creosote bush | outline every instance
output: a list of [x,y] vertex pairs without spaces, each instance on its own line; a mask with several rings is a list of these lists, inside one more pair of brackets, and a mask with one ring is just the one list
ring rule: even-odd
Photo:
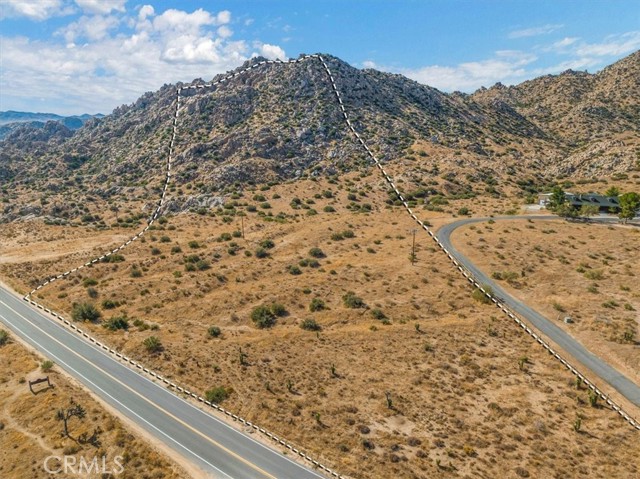
[[160,339],[155,336],[150,336],[144,340],[143,344],[146,350],[151,353],[156,353],[161,351],[162,349],[162,345]]
[[309,256],[313,257],[314,258],[324,258],[325,256],[324,252],[319,248],[318,247],[314,247],[309,250]]
[[273,303],[271,304],[266,304],[255,307],[251,313],[251,318],[258,328],[267,328],[274,325],[277,317],[281,317],[287,314],[286,308],[281,303]]
[[310,303],[309,308],[310,312],[315,312],[323,310],[326,308],[325,302],[322,299],[318,298],[313,298]]
[[217,326],[210,326],[208,330],[208,335],[215,338],[220,336],[221,334],[221,329]]
[[44,372],[49,372],[53,367],[54,366],[54,362],[50,360],[46,360],[41,363],[41,370]]
[[321,327],[314,318],[308,318],[306,319],[305,319],[300,323],[300,327],[305,330],[310,331],[321,331]]
[[74,303],[72,311],[72,319],[75,321],[85,321],[96,322],[101,318],[101,314],[93,304],[89,303]]
[[205,399],[210,402],[217,404],[219,404],[229,397],[231,390],[226,388],[222,386],[218,386],[213,388],[206,391],[205,394]]
[[353,292],[351,291],[342,296],[343,302],[346,307],[355,309],[364,307],[365,305],[364,301]]
[[0,329],[0,346],[2,346],[8,343],[9,339],[9,334],[6,330],[2,329]]
[[111,318],[103,324],[103,327],[112,331],[121,330],[127,330],[129,327],[128,318],[125,316],[116,316]]

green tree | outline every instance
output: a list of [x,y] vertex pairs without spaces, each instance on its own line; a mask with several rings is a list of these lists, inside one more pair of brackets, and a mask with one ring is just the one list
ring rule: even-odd
[[582,206],[578,213],[578,216],[587,218],[588,217],[596,216],[599,214],[599,210],[598,206],[594,205],[582,205]]
[[607,191],[603,194],[606,196],[611,197],[618,197],[621,193],[618,187],[613,186],[606,190]]
[[578,211],[570,203],[566,202],[554,208],[552,211],[562,218],[576,218],[578,215]]
[[640,194],[633,192],[622,194],[619,198],[620,207],[619,218],[624,222],[634,218],[638,212],[640,208]]
[[555,186],[552,190],[551,195],[547,204],[547,209],[555,212],[557,208],[559,208],[564,205],[565,205],[567,201],[565,193],[560,186]]

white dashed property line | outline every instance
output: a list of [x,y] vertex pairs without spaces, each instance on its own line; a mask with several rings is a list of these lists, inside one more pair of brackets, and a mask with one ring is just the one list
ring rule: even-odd
[[[547,342],[542,340],[512,312],[482,286],[479,283],[470,273],[465,271],[463,268],[448,250],[425,224],[417,219],[392,179],[387,173],[379,160],[371,151],[367,144],[357,132],[350,120],[343,105],[341,95],[335,84],[333,76],[322,56],[318,57],[324,68],[329,78],[331,83],[347,125],[358,141],[381,172],[386,180],[402,203],[405,209],[414,220],[431,236],[453,264],[466,277],[472,280],[473,284],[481,290],[487,298],[491,300],[530,335],[555,357],[560,360],[566,366],[570,364],[551,348]],[[640,430],[640,423],[630,417],[620,408],[617,412],[635,428]],[[596,389],[598,395],[604,400],[609,400],[608,397]],[[577,371],[574,367],[569,367],[570,372]]]
[[[234,74],[213,82],[179,87],[176,91],[176,106],[173,122],[173,132],[170,142],[166,166],[166,176],[161,197],[158,205],[145,228],[110,253],[105,254],[83,265],[49,279],[25,296],[24,299],[39,307],[38,303],[30,300],[30,296],[45,285],[67,276],[72,273],[95,262],[100,261],[114,253],[123,249],[134,241],[143,236],[156,219],[164,202],[168,185],[170,180],[174,146],[177,134],[177,121],[179,117],[182,99],[181,94],[183,90],[197,90],[219,85],[247,71],[269,64],[298,63],[308,59],[318,59],[328,75],[332,89],[336,97],[344,119],[349,129],[381,172],[387,182],[391,186],[410,216],[421,228],[425,230],[452,262],[457,269],[510,317],[518,324],[523,325],[526,332],[557,358],[574,374],[581,378],[585,384],[591,384],[587,379],[565,360],[558,355],[552,348],[521,321],[497,299],[487,292],[471,274],[462,268],[427,225],[417,218],[400,192],[393,181],[351,122],[345,108],[340,92],[337,87],[333,76],[323,57],[319,55],[307,55],[295,60],[287,62],[277,61],[262,61]],[[122,358],[178,391],[184,393],[213,408],[246,424],[249,423],[217,405],[169,381],[164,377],[145,368],[119,353],[115,353],[115,357]],[[616,411],[635,428],[640,430],[640,424],[629,416],[616,404],[596,389],[601,397],[606,400],[607,404],[613,404]],[[315,465],[336,477],[343,477],[300,451],[300,456],[310,461]],[[264,429],[254,425],[255,429],[278,443],[291,448],[286,442]],[[61,316],[56,317],[85,336],[90,337],[78,329]]]
[[[40,305],[29,297],[46,285],[52,282],[67,276],[83,268],[110,256],[123,249],[143,235],[147,231],[157,218],[164,202],[168,185],[170,179],[173,155],[173,148],[177,134],[177,120],[179,116],[181,101],[180,93],[184,90],[206,88],[220,84],[260,65],[279,63],[296,63],[311,58],[319,58],[319,55],[307,55],[297,60],[288,62],[276,61],[265,61],[212,83],[193,85],[186,87],[179,87],[176,91],[176,107],[173,124],[173,133],[170,143],[168,159],[166,165],[167,171],[162,193],[158,205],[150,218],[146,227],[141,231],[113,250],[78,267],[60,274],[47,280],[26,295],[23,299],[42,309]],[[54,316],[92,342],[101,347],[118,358],[163,382],[175,390],[193,398],[207,405],[244,424],[252,424],[244,419],[192,392],[179,386],[120,353],[103,345],[61,316],[54,313]],[[334,477],[343,478],[339,474],[303,453],[299,451],[299,455],[307,460],[317,467],[329,473]],[[262,428],[253,425],[254,428],[272,439],[277,443],[293,450],[297,450],[293,446]]]

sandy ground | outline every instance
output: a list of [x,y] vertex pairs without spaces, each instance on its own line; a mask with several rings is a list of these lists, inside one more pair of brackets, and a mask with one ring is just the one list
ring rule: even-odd
[[[222,405],[288,439],[338,471],[356,478],[417,477],[574,477],[635,477],[640,471],[634,461],[639,451],[634,430],[606,408],[589,406],[586,390],[577,388],[571,376],[492,307],[474,301],[471,290],[423,233],[417,236],[416,265],[410,264],[412,224],[404,212],[386,203],[387,194],[368,179],[355,177],[333,183],[305,181],[239,195],[235,211],[245,211],[244,238],[233,233],[242,229],[240,218],[229,209],[210,215],[185,214],[173,217],[123,252],[124,262],[97,264],[43,290],[36,299],[68,315],[74,302],[93,302],[102,313],[102,324],[115,316],[127,315],[129,329],[110,332],[99,323],[85,325],[94,335],[199,393],[220,385],[230,393]],[[17,258],[16,248],[43,249],[51,237],[101,238],[106,244],[100,248],[86,242],[81,249],[63,248],[55,260],[5,262],[0,268],[1,275],[19,291],[27,291],[43,278],[84,262],[98,252],[114,248],[119,230],[92,231],[87,228],[35,227],[27,244],[16,244],[3,252]],[[250,318],[253,307],[280,302],[287,312],[270,328],[259,330]],[[164,345],[161,353],[148,353],[141,342],[153,334]],[[362,298],[366,308],[350,309],[342,299],[349,290]],[[424,211],[421,217],[432,222],[452,220],[449,213]],[[488,201],[476,213],[491,214],[505,207]],[[10,238],[21,234],[22,224],[12,224],[0,234]],[[274,242],[263,259],[255,255],[266,238]],[[304,319],[314,319],[321,329],[313,332],[300,327]],[[315,312],[308,309],[314,297],[324,301],[324,309]],[[208,328],[214,325],[222,329],[219,338],[209,337]],[[314,246],[323,250],[319,259],[309,255]],[[348,194],[356,195],[357,210],[349,204]],[[290,204],[293,197],[301,199],[296,209]],[[193,271],[186,265],[204,261]],[[573,430],[579,417],[581,433]],[[300,204],[317,211],[313,216]],[[105,300],[116,305],[107,310]]]

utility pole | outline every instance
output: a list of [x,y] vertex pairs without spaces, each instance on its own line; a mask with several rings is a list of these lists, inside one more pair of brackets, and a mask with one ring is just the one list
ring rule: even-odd
[[411,260],[411,264],[414,265],[416,260],[415,247],[415,240],[417,229],[416,230],[415,228],[411,230],[412,236],[412,245]]

